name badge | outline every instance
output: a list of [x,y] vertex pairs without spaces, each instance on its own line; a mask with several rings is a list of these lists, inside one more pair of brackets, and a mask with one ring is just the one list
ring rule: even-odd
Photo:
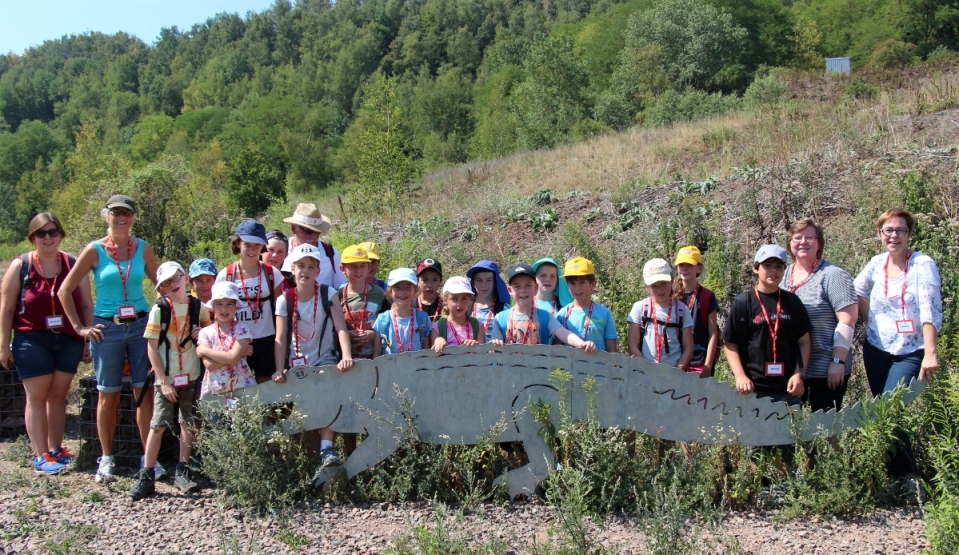
[[136,318],[137,315],[135,306],[120,306],[118,309],[118,318]]
[[190,378],[188,374],[181,374],[172,376],[172,384],[174,388],[182,388],[190,386]]
[[307,357],[303,356],[298,357],[292,357],[290,361],[291,365],[291,368],[298,366],[307,365]]
[[237,399],[232,397],[227,397],[225,400],[226,408],[229,409],[235,409],[237,406]]
[[51,329],[59,328],[63,326],[63,316],[46,316],[46,328]]
[[896,320],[896,324],[897,332],[901,334],[912,334],[916,333],[916,329],[914,321],[910,319],[905,320]]
[[779,377],[784,376],[784,363],[766,363],[765,368],[765,376]]

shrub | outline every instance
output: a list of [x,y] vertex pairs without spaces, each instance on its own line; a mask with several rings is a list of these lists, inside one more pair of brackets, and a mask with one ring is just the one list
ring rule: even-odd
[[854,78],[847,84],[843,90],[844,94],[849,97],[855,99],[868,99],[878,94],[879,89],[876,87],[868,84],[857,78]]
[[705,118],[710,116],[726,114],[738,110],[742,103],[736,96],[725,96],[719,93],[709,94],[699,90],[691,90],[684,93],[669,91],[663,93],[645,113],[646,124],[651,127],[665,126],[680,122],[691,121]]
[[779,104],[785,96],[786,88],[782,80],[776,74],[772,74],[756,79],[746,90],[743,97],[743,102],[746,107],[752,109],[756,109]]
[[911,43],[907,43],[893,39],[888,39],[879,43],[874,50],[870,58],[870,65],[884,69],[889,69],[901,67],[911,63],[915,52],[916,46]]

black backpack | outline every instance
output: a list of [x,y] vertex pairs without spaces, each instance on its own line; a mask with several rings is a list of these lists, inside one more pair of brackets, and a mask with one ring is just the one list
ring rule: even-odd
[[[165,346],[165,375],[169,377],[170,343],[167,333],[172,317],[169,299],[165,296],[157,299],[155,305],[160,308],[160,329],[157,346]],[[188,296],[188,313],[189,331],[179,346],[181,350],[190,342],[196,343],[192,336],[193,330],[200,327],[199,320],[201,309],[201,302],[196,297]],[[136,400],[135,407],[140,407],[148,389],[154,385],[156,369],[152,369],[148,375],[139,395]],[[201,364],[201,377],[203,367]]]
[[[329,286],[325,284],[320,284],[318,294],[323,309],[324,317],[319,333],[319,340],[321,344],[328,324],[332,317],[331,308],[332,304],[329,298]],[[292,302],[288,291],[283,293],[287,306],[287,331],[286,350],[284,356],[285,363],[284,365],[288,370],[289,356],[293,335],[293,316],[296,314],[297,308]],[[338,339],[335,333],[331,350],[334,357],[339,360],[341,356]]]
[[[686,309],[685,305],[681,302],[675,303],[676,309],[677,321],[671,321],[668,323],[653,318],[649,316],[649,310],[652,306],[651,298],[644,308],[644,310],[640,327],[639,347],[641,351],[647,329],[649,324],[654,322],[658,325],[664,325],[664,328],[676,328],[681,329],[682,325],[680,311]],[[664,329],[663,338],[663,344],[666,354],[670,354],[670,349],[668,341],[668,336]]]
[[[21,291],[20,296],[20,314],[24,314],[26,309],[25,302],[26,292],[30,283],[29,274],[32,266],[30,253],[28,252],[20,255],[21,262],[20,275],[19,274]],[[61,263],[65,263],[67,274],[75,264],[76,260],[71,254],[61,252]]]

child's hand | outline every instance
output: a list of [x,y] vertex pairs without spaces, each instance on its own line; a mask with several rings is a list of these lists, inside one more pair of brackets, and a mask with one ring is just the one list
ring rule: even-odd
[[353,358],[345,358],[337,364],[337,367],[341,372],[345,372],[352,368],[353,364]]
[[790,379],[787,384],[787,393],[799,397],[803,395],[804,391],[804,384],[802,376],[797,371]]
[[443,353],[444,348],[447,344],[446,340],[442,338],[437,338],[433,345],[432,349],[439,354]]
[[177,393],[174,387],[170,383],[161,384],[161,393],[169,402],[174,403],[177,401]]
[[198,341],[199,334],[200,332],[200,328],[196,328],[191,332],[191,336],[195,342]]
[[467,339],[463,341],[462,345],[465,346],[475,346],[479,344],[478,340],[474,339]]
[[249,357],[253,355],[253,349],[252,344],[249,344],[243,351],[243,357]]
[[196,348],[196,353],[199,358],[203,358],[207,353],[207,347],[203,345],[198,345]]
[[365,345],[372,342],[372,341],[375,336],[375,332],[372,330],[349,330],[351,341],[354,345]]
[[595,343],[591,341],[585,341],[582,346],[582,349],[588,354],[596,353],[597,349]]
[[747,377],[736,377],[736,387],[737,391],[741,394],[751,394],[754,390],[754,385],[752,381]]
[[504,341],[500,339],[491,339],[489,343],[493,346],[498,347],[503,347],[504,345]]
[[287,370],[277,370],[272,376],[272,380],[277,383],[285,383],[286,379],[285,375]]

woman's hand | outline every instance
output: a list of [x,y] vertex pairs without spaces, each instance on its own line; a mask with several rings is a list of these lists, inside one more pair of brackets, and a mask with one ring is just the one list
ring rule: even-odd
[[8,346],[0,347],[0,364],[4,369],[11,370],[11,365],[14,361],[12,353]]
[[86,341],[91,341],[94,343],[99,343],[104,338],[104,334],[102,330],[105,327],[101,324],[97,324],[92,326],[82,326],[75,331]]
[[845,367],[843,364],[835,363],[830,363],[828,370],[827,382],[829,389],[835,389],[841,386],[845,380]]
[[919,376],[919,381],[927,381],[938,368],[939,366],[937,354],[933,352],[926,351],[923,357],[921,364]]

